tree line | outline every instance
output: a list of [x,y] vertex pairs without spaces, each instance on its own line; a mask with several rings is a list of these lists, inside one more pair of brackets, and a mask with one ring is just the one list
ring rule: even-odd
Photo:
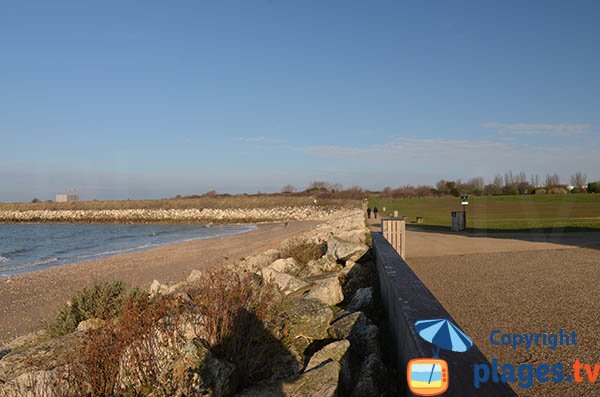
[[291,185],[282,186],[281,193],[288,194],[302,194],[309,193],[321,198],[334,198],[357,199],[363,198],[372,193],[378,193],[381,198],[402,198],[425,197],[453,195],[458,197],[462,194],[470,194],[478,196],[487,195],[559,194],[576,193],[600,193],[600,181],[587,183],[587,177],[583,172],[578,171],[570,177],[570,185],[562,184],[560,176],[556,173],[548,174],[543,177],[537,174],[533,174],[528,177],[524,172],[507,171],[503,174],[497,174],[486,183],[485,178],[479,176],[464,180],[460,179],[452,180],[439,180],[435,186],[427,185],[405,185],[394,188],[388,186],[379,192],[368,191],[358,186],[344,188],[341,184],[322,181],[313,181],[302,191]]

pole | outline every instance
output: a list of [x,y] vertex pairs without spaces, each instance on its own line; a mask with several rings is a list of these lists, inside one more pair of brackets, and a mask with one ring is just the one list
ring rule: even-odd
[[464,229],[462,230],[466,230],[467,226],[467,220],[466,205],[463,205],[463,211],[464,225]]

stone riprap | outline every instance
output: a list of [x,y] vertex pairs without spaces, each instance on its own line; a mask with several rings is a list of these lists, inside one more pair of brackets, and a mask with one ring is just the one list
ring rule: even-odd
[[349,213],[347,209],[313,206],[304,206],[302,207],[279,207],[267,209],[258,208],[248,209],[237,208],[223,209],[206,208],[202,209],[130,209],[108,210],[35,210],[13,211],[0,211],[0,222],[17,223],[55,222],[60,223],[178,223],[227,223],[288,221],[307,220],[324,220],[346,216]]
[[[316,396],[381,396],[390,395],[386,389],[387,370],[382,360],[379,329],[369,317],[368,309],[373,303],[373,289],[366,269],[374,269],[366,243],[368,232],[362,210],[346,210],[341,216],[332,218],[304,235],[284,240],[278,250],[270,250],[258,255],[241,260],[231,265],[232,270],[259,280],[261,287],[278,289],[278,302],[274,310],[286,333],[275,335],[284,350],[281,357],[273,359],[271,377],[254,384],[240,385],[239,372],[235,365],[217,356],[206,341],[202,328],[187,325],[202,324],[202,317],[182,325],[180,330],[163,335],[159,332],[152,336],[161,340],[168,336],[176,342],[150,344],[164,347],[160,356],[161,377],[156,380],[156,386],[168,390],[177,390],[176,395],[205,396],[289,396],[293,397]],[[73,342],[67,339],[103,325],[96,321],[85,320],[81,323],[78,331],[74,334],[35,346],[8,346],[8,352],[0,361],[0,394],[23,390],[28,391],[28,378],[46,376],[40,383],[50,387],[58,381],[58,370],[68,364],[67,355],[58,355],[53,352],[67,349]],[[173,295],[184,302],[191,300],[186,292],[207,274],[194,270],[185,281],[169,286],[156,281],[151,285],[150,296]],[[281,255],[299,247],[306,247],[307,241],[323,245],[322,256],[306,263]],[[121,359],[119,383],[127,384],[129,380],[126,369],[131,355],[124,354]],[[36,365],[31,365],[31,357],[37,357]],[[49,390],[47,395],[58,395],[55,391]]]

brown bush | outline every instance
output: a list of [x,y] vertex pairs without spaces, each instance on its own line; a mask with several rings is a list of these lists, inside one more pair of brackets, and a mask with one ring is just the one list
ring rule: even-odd
[[[151,300],[144,296],[134,296],[127,299],[121,318],[106,323],[103,327],[90,331],[81,338],[75,362],[70,371],[70,377],[81,395],[142,395],[156,389],[160,371],[159,351],[167,345],[173,345],[173,340],[156,339],[156,334],[176,336],[174,333],[162,332],[174,327],[178,324],[179,312],[174,299],[161,297]],[[125,385],[118,385],[119,378],[128,380]],[[125,359],[127,363],[126,368],[122,365]]]
[[206,277],[201,279],[190,294],[202,320],[201,329],[214,352],[221,357],[236,365],[240,373],[241,381],[243,385],[269,378],[273,370],[273,359],[282,353],[279,338],[283,333],[274,314],[274,307],[277,302],[277,294],[271,286],[262,284],[260,280],[253,275],[241,275],[229,270],[220,269],[208,273]]

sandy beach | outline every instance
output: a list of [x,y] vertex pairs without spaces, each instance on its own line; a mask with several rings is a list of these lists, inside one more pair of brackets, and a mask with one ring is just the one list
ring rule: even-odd
[[284,238],[305,232],[315,227],[320,222],[312,221],[289,222],[287,228],[283,223],[263,224],[258,226],[257,230],[243,234],[165,245],[146,251],[124,254],[81,263],[61,266],[27,274],[13,276],[0,280],[0,345],[13,338],[39,329],[47,324],[74,293],[93,283],[106,280],[121,280],[133,286],[147,289],[155,278],[164,284],[174,283],[185,279],[193,269],[204,269],[229,263],[244,257],[277,247]]

